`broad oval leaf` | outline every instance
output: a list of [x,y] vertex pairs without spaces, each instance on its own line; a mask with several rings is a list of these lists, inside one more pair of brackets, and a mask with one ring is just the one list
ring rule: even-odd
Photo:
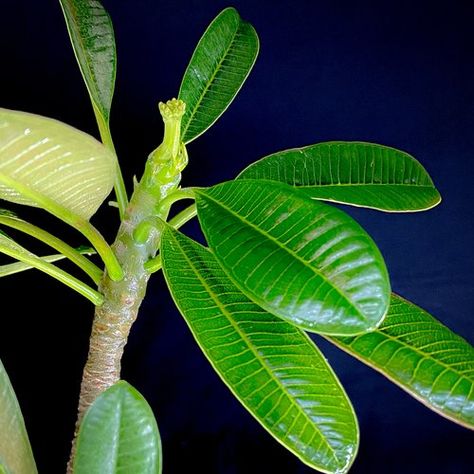
[[41,201],[43,197],[49,202],[85,219],[89,219],[93,215],[112,189],[115,177],[115,159],[113,154],[103,145],[90,136],[74,128],[55,120],[32,114],[4,109],[0,109],[0,199],[38,207],[44,207]]
[[283,182],[299,188],[313,198],[370,208],[391,212],[404,212],[425,210],[434,207],[440,202],[441,198],[430,177],[422,165],[409,154],[390,147],[365,142],[344,142],[338,141],[320,143],[315,145],[287,150],[270,155],[254,163],[245,169],[238,177],[246,179],[269,179]]
[[111,20],[107,12],[98,0],[60,0],[74,51],[96,113],[103,122],[100,126],[108,126],[111,104],[114,90],[116,71],[116,51],[114,33]]
[[422,309],[398,296],[393,294],[389,311],[382,325],[374,332],[350,338],[327,338],[333,343],[378,371],[387,377],[429,408],[463,426],[474,429],[474,348],[462,338],[451,331]]
[[218,374],[241,403],[277,440],[307,464],[323,472],[340,473],[348,470],[356,454],[358,445],[358,427],[354,412],[345,392],[323,356],[308,337],[302,331],[265,311],[250,301],[235,287],[222,270],[211,252],[169,227],[164,233],[161,244],[164,273],[173,297],[199,345]]
[[206,131],[220,116],[228,107],[242,86],[254,64],[259,50],[259,42],[258,37],[252,25],[242,20],[234,8],[230,7],[223,10],[212,22],[200,40],[192,56],[183,78],[178,97],[186,103],[186,111],[181,124],[181,135],[183,142],[188,143]]
[[205,189],[196,189],[196,200],[199,220],[210,247],[225,271],[244,294],[268,311],[310,331],[336,335],[352,335],[374,329],[379,325],[388,309],[390,294],[390,286],[387,272],[382,256],[373,241],[357,223],[342,211],[313,200],[284,184],[269,181],[237,180]]
[[141,394],[125,381],[120,381],[100,395],[86,413],[79,430],[76,452],[73,463],[73,474],[115,474],[119,472],[128,473],[157,474],[162,472],[162,456],[160,435],[152,410]]
[[[0,362],[0,462],[4,467],[4,472],[14,474],[36,474],[37,470],[20,407],[5,369],[1,361]],[[3,469],[0,465],[0,473]]]

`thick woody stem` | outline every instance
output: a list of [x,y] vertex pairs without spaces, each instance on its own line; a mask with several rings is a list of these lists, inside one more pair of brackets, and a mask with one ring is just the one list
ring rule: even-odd
[[130,331],[144,297],[150,273],[145,269],[145,264],[156,255],[159,245],[161,230],[157,223],[168,218],[169,206],[160,206],[163,200],[178,188],[181,177],[181,171],[187,163],[186,151],[180,140],[180,122],[185,109],[184,102],[174,99],[159,106],[165,125],[165,133],[163,143],[149,156],[143,177],[137,184],[118,232],[116,240],[112,247],[115,255],[123,270],[124,278],[119,281],[112,281],[106,272],[98,288],[104,296],[104,303],[96,308],[91,335],[89,352],[82,379],[77,422],[71,455],[68,465],[68,473],[72,473],[72,467],[75,451],[75,440],[83,418],[88,408],[101,393],[120,379],[121,359]]

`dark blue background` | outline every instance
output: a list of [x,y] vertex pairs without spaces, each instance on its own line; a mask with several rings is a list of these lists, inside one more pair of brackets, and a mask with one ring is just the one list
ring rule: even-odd
[[[236,102],[211,130],[189,147],[191,162],[182,179],[185,185],[207,185],[232,178],[251,161],[277,150],[335,139],[372,141],[404,149],[418,158],[430,172],[444,199],[440,206],[424,214],[395,215],[357,209],[347,209],[372,234],[387,260],[394,290],[432,312],[447,325],[472,341],[474,305],[473,279],[474,125],[474,3],[465,1],[426,2],[400,1],[234,1],[233,5],[258,29],[262,51],[255,69]],[[167,295],[161,275],[152,280],[144,307],[127,346],[123,376],[144,394],[157,414],[164,445],[165,473],[205,472],[209,474],[313,473],[282,448],[238,404],[210,368]],[[63,472],[73,427],[78,390],[93,308],[77,295],[38,273],[30,273],[2,280],[2,329],[0,333],[0,355],[17,389],[41,473]],[[155,103],[177,95],[180,79],[197,40],[208,23],[229,2],[188,0],[178,1],[104,1],[114,19],[120,64],[111,126],[129,185],[133,173],[140,174],[147,153],[159,144],[162,130]],[[361,446],[352,473],[457,474],[473,472],[472,433],[434,414],[368,368],[321,341],[321,347],[338,372],[358,412],[361,428]],[[71,51],[59,6],[54,0],[2,1],[0,23],[1,66],[0,105],[54,117],[96,135],[96,131],[87,95]],[[76,244],[83,242],[78,235],[39,211],[23,212]],[[104,208],[93,220],[110,240],[116,228],[115,209]]]

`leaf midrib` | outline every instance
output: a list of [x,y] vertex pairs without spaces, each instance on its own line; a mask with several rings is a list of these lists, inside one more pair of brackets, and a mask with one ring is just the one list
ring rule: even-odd
[[302,184],[291,184],[294,186],[300,188],[313,188],[336,187],[345,187],[368,186],[372,186],[376,187],[381,186],[400,186],[419,188],[425,188],[432,189],[436,190],[435,186],[431,185],[406,184],[404,183],[365,183],[345,183],[323,184],[312,184],[308,185]]
[[212,290],[204,279],[203,279],[198,270],[184,251],[176,238],[169,233],[167,234],[172,238],[173,238],[186,261],[201,283],[204,288],[237,333],[250,349],[254,356],[260,363],[267,373],[270,379],[272,379],[280,388],[292,405],[297,407],[303,413],[304,417],[315,430],[319,433],[322,440],[327,446],[337,466],[340,464],[335,451],[331,444],[328,442],[318,426],[314,422],[307,414],[303,407],[287,394],[286,389],[282,383],[271,371],[266,362],[262,359],[252,343],[233,320],[228,310],[221,302],[217,294]]
[[[383,328],[374,331],[380,333],[387,339],[393,341],[401,345],[402,347],[407,348],[419,355],[425,360],[429,360],[436,363],[436,364],[455,373],[458,378],[462,378],[474,385],[474,382],[462,372],[443,362],[435,358],[429,353],[414,347],[402,340],[385,332]],[[356,337],[350,344],[345,344],[336,337],[327,336],[332,340],[335,339],[338,343],[343,345],[358,353],[363,357],[382,368],[389,366],[386,364],[379,364],[376,360],[369,356],[362,355],[352,346],[361,338],[371,334],[363,334]],[[411,380],[414,378],[412,377],[409,382],[404,382],[400,381],[408,386],[412,386]],[[378,347],[382,342],[374,348],[374,352]]]
[[[319,272],[317,268],[312,266],[305,260],[291,249],[281,244],[277,239],[242,216],[230,208],[208,194],[202,194],[207,197],[226,210],[235,217],[239,218],[253,229],[273,242],[279,247],[284,250],[290,255],[302,263],[325,281],[332,288],[343,297],[356,312],[358,319],[366,323],[368,320],[356,304],[351,301],[345,293],[338,287],[333,284],[323,273]],[[199,193],[201,191],[195,190]]]

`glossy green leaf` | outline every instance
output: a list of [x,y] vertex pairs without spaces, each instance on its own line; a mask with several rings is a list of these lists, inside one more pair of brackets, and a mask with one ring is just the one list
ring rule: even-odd
[[248,23],[242,20],[236,10],[230,7],[223,10],[212,22],[197,45],[183,78],[178,97],[186,103],[186,112],[182,121],[181,132],[182,140],[186,143],[190,142],[203,133],[213,124],[228,107],[242,86],[254,64],[259,50],[259,40],[253,27]]
[[77,440],[77,447],[73,465],[73,474],[114,474],[119,473],[158,474],[162,472],[162,456],[160,435],[152,410],[141,394],[125,381],[120,381],[99,396],[88,410],[81,424]]
[[52,213],[57,206],[68,213],[88,219],[93,215],[112,189],[115,175],[115,159],[113,154],[103,145],[87,134],[55,120],[23,112],[0,109],[0,198],[12,202],[45,208]]
[[[95,0],[60,0],[72,45],[83,77],[90,96],[100,133],[103,143],[115,154],[109,123],[111,106],[115,83],[116,71],[116,51],[113,27],[110,17],[99,1]],[[127,194],[118,161],[115,157],[116,171],[114,175],[117,204],[122,218],[128,201]]]
[[[0,362],[0,464],[3,464],[5,473],[11,474],[36,474],[37,471],[21,410],[8,376],[1,361]],[[0,473],[3,471],[0,466]]]
[[370,333],[350,338],[329,338],[329,340],[387,377],[428,407],[441,415],[474,430],[474,349],[470,344],[443,325],[425,311],[400,297],[393,294],[389,312],[379,329]]
[[78,292],[97,306],[103,303],[103,296],[98,292],[73,276],[44,259],[30,252],[26,249],[7,236],[2,232],[0,232],[0,253],[2,253],[40,270],[49,275]]
[[165,277],[174,299],[202,350],[214,368],[233,393],[251,414],[281,443],[307,464],[324,472],[346,472],[356,455],[358,443],[358,430],[356,418],[347,396],[326,360],[304,332],[265,311],[250,301],[235,287],[225,274],[210,251],[169,227],[164,233],[161,247]]
[[268,311],[308,330],[327,334],[352,335],[373,329],[379,325],[388,309],[390,294],[390,286],[384,261],[373,241],[357,223],[342,211],[314,200],[284,184],[269,181],[237,180],[205,189],[196,189],[196,200],[199,220],[210,247],[228,275],[244,294]]
[[327,142],[300,148],[292,149],[276,153],[261,159],[244,170],[239,177],[246,179],[269,179],[283,182],[299,188],[313,198],[393,212],[419,211],[431,208],[438,204],[441,198],[430,177],[422,165],[407,153],[388,147],[371,143],[355,142]]
[[103,121],[102,126],[108,127],[116,73],[116,52],[113,28],[109,15],[98,0],[60,0],[74,51],[91,99],[98,120]]

